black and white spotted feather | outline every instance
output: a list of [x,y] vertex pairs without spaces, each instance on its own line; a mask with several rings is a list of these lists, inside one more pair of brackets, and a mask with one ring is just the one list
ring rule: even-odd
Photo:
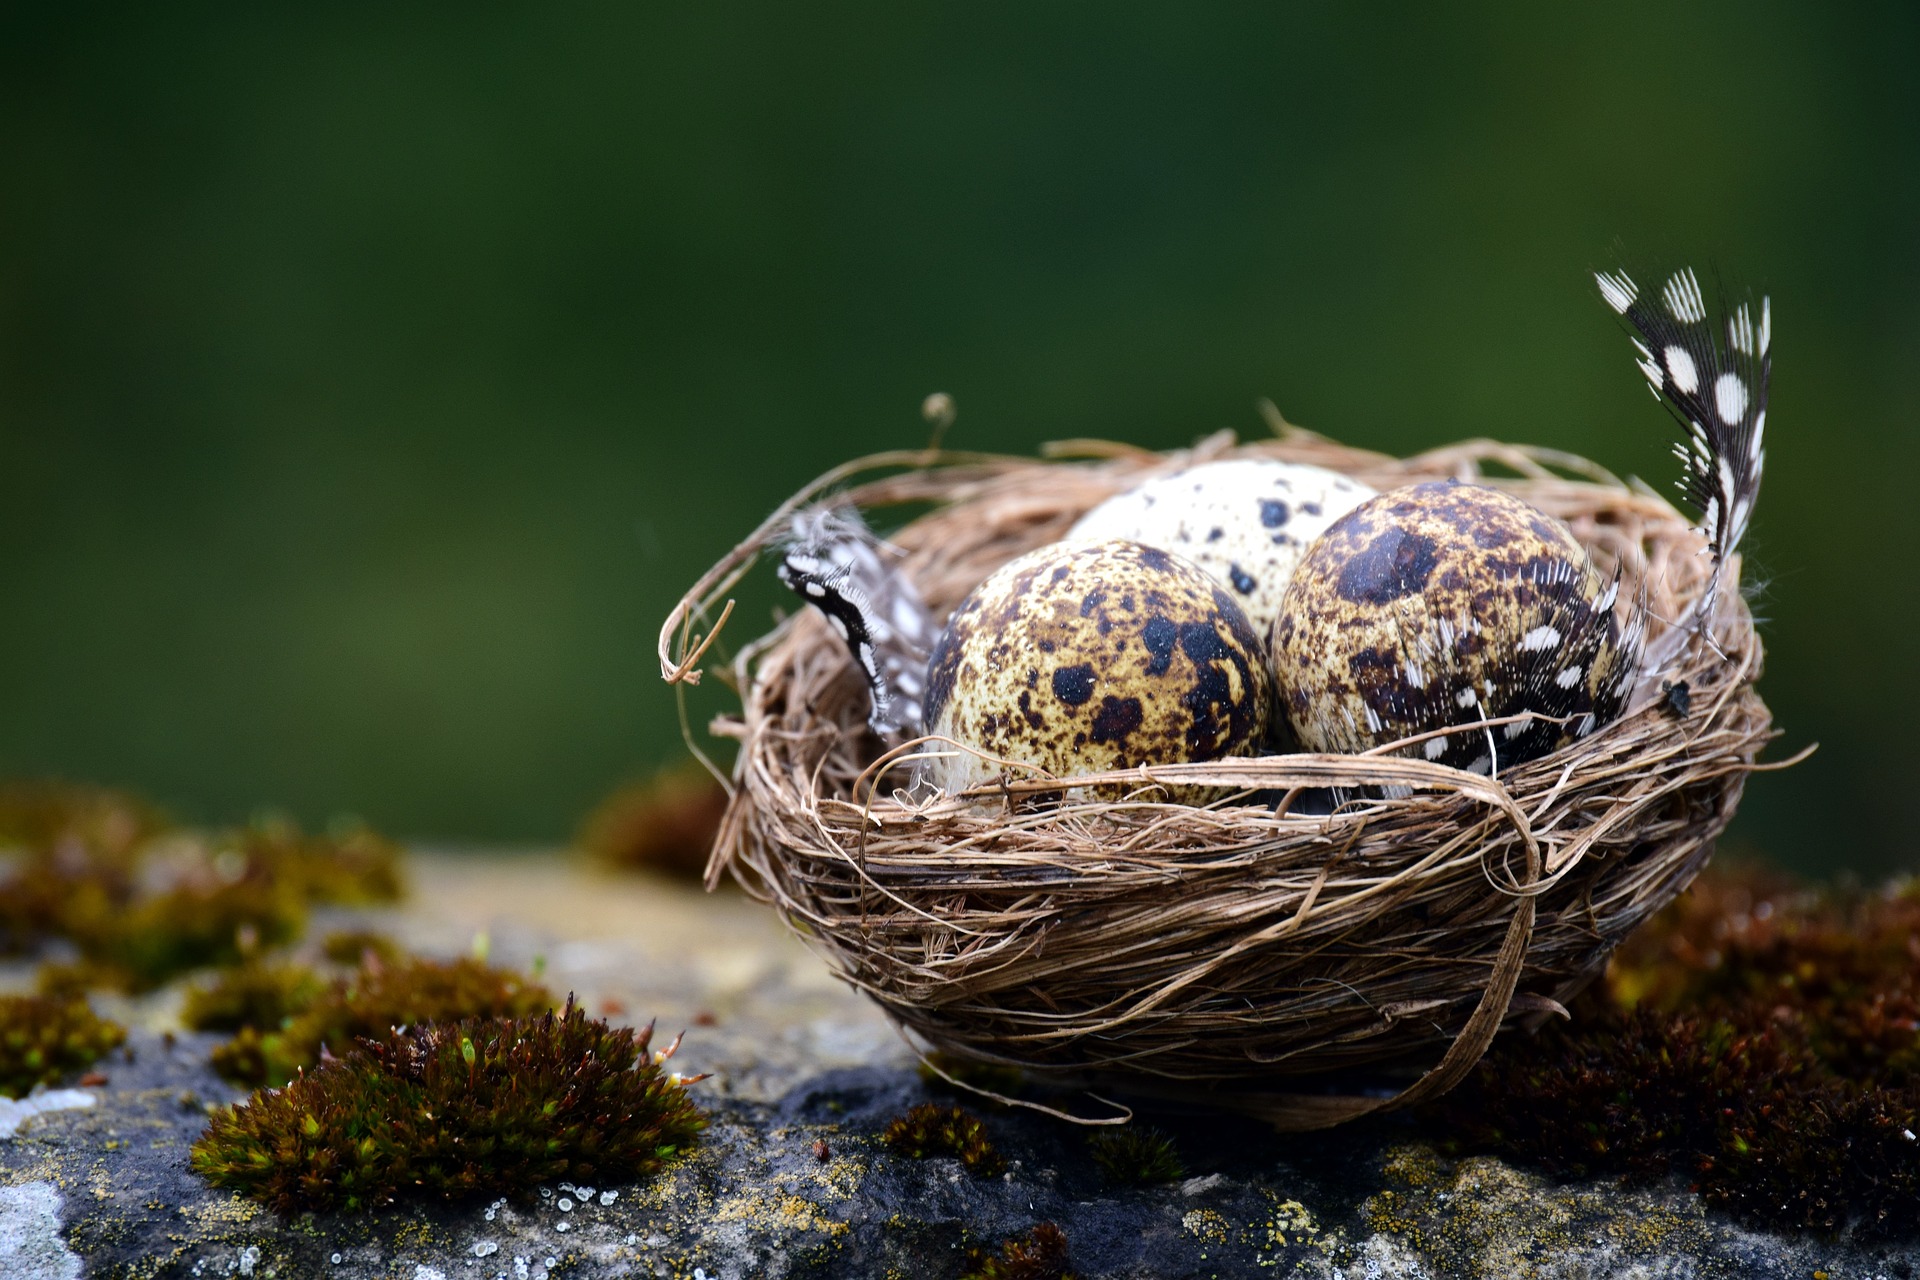
[[818,505],[797,512],[785,540],[778,574],[783,584],[820,610],[843,640],[868,687],[871,699],[870,727],[884,739],[899,740],[922,733],[928,659],[939,629],[935,618],[899,565],[902,552],[874,535],[853,507]]
[[1701,514],[1701,528],[1715,562],[1709,583],[1680,632],[1709,626],[1724,567],[1745,534],[1760,487],[1765,457],[1764,440],[1770,372],[1770,298],[1760,298],[1757,314],[1750,298],[1730,308],[1722,298],[1717,322],[1710,318],[1695,272],[1687,268],[1671,275],[1655,297],[1646,297],[1625,271],[1595,273],[1602,298],[1631,325],[1640,366],[1654,394],[1681,425],[1685,437],[1675,450],[1684,467],[1681,492]]

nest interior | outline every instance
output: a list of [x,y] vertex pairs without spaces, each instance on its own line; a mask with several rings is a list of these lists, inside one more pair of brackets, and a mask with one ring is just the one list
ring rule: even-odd
[[[729,809],[710,866],[774,906],[844,980],[868,994],[924,1044],[967,1057],[1186,1096],[1198,1091],[1291,1129],[1311,1129],[1438,1095],[1465,1076],[1503,1025],[1547,1015],[1596,976],[1619,941],[1687,885],[1707,859],[1773,730],[1753,686],[1763,653],[1729,564],[1705,645],[1669,627],[1704,590],[1712,567],[1700,537],[1669,503],[1575,458],[1480,440],[1400,460],[1295,432],[1241,446],[1222,436],[1173,455],[1083,442],[1073,460],[893,456],[868,460],[912,469],[843,491],[859,505],[933,504],[892,538],[929,603],[944,611],[1010,558],[1060,537],[1086,508],[1154,473],[1225,455],[1271,457],[1329,466],[1381,489],[1451,476],[1500,486],[1567,522],[1604,570],[1623,571],[1623,601],[1641,591],[1650,611],[1649,664],[1692,696],[1669,700],[1660,679],[1645,678],[1628,713],[1577,744],[1488,778],[1397,755],[1278,755],[1099,775],[1133,787],[1121,802],[1093,801],[1044,781],[1017,781],[985,796],[918,798],[903,790],[905,772],[866,730],[867,696],[839,640],[813,611],[798,612],[734,659],[743,715],[715,726],[740,742]],[[779,512],[692,590],[662,631],[660,658],[669,680],[698,677],[689,619],[708,616],[784,525]],[[1280,812],[1248,792],[1355,788],[1332,816]],[[1417,1063],[1418,1077],[1397,1092],[1358,1088],[1365,1067]],[[1218,785],[1225,800],[1203,808],[1166,803],[1157,782]],[[796,496],[795,503],[854,474],[855,463]]]

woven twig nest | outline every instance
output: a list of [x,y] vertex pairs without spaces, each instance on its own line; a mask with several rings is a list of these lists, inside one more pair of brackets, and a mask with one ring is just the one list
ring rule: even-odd
[[[689,620],[708,618],[798,504],[875,465],[911,468],[843,491],[858,505],[933,504],[892,537],[926,601],[942,613],[1012,557],[1058,538],[1090,506],[1154,473],[1226,455],[1277,458],[1329,466],[1379,489],[1450,476],[1496,485],[1565,520],[1605,572],[1617,566],[1650,607],[1649,653],[1679,650],[1663,674],[1691,696],[1662,697],[1662,681],[1647,680],[1628,713],[1572,746],[1488,777],[1396,755],[1274,755],[1098,775],[1133,789],[1116,803],[1023,774],[965,797],[920,801],[904,790],[905,772],[866,729],[867,693],[841,642],[814,610],[799,611],[735,659],[744,713],[715,727],[740,741],[729,810],[709,867],[773,905],[834,969],[928,1046],[1029,1070],[1209,1096],[1301,1130],[1436,1096],[1463,1078],[1503,1024],[1554,1009],[1599,973],[1617,943],[1688,884],[1708,858],[1773,730],[1753,686],[1763,652],[1738,590],[1718,591],[1709,644],[1662,632],[1706,586],[1711,566],[1701,538],[1668,502],[1568,456],[1475,441],[1400,461],[1296,432],[1241,447],[1224,436],[1172,455],[1082,442],[1070,460],[885,456],[840,469],[797,497],[696,585],[662,630],[661,659],[669,680],[690,678],[701,655]],[[1426,1071],[1396,1095],[1338,1091],[1357,1068],[1411,1060]],[[1332,786],[1358,797],[1327,817],[1275,811],[1272,794]],[[1158,783],[1220,785],[1224,800],[1201,809],[1167,802]]]

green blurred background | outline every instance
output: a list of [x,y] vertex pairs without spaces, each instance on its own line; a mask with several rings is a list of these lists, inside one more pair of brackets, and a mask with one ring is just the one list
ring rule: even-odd
[[[1666,484],[1669,434],[1587,272],[1614,262],[1712,267],[1773,294],[1778,362],[1767,487],[1750,543],[1771,652],[1764,690],[1793,748],[1823,743],[1808,765],[1753,782],[1741,840],[1807,871],[1920,868],[1915,476],[1920,459],[1920,10],[1909,4],[1611,4],[1588,12],[1517,2],[1431,12],[1298,4],[1213,14],[1161,5],[441,7],[8,6],[0,31],[0,770],[134,784],[193,819],[230,820],[270,802],[311,820],[346,810],[415,838],[554,841],[614,782],[682,751],[652,636],[679,591],[792,488],[852,453],[923,442],[920,397],[941,388],[958,398],[957,447],[1025,451],[1047,438],[1097,434],[1170,447],[1225,425],[1258,434],[1257,396],[1343,440],[1403,452],[1479,433],[1572,449]],[[764,621],[772,590],[754,594],[737,636]]]

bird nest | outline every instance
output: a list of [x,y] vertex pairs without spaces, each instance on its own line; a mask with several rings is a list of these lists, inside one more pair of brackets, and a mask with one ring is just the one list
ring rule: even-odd
[[[1627,934],[1685,887],[1709,858],[1773,729],[1754,687],[1763,651],[1739,591],[1718,591],[1706,635],[1686,638],[1670,625],[1707,589],[1712,566],[1701,537],[1667,501],[1571,456],[1479,440],[1400,460],[1292,429],[1277,439],[1240,446],[1224,435],[1174,454],[1080,441],[1039,459],[895,453],[848,464],[797,495],[691,590],[660,633],[666,679],[692,681],[719,624],[693,635],[803,502],[828,492],[868,508],[914,504],[926,511],[891,537],[925,600],[943,615],[1003,563],[1062,536],[1091,505],[1152,475],[1221,456],[1274,458],[1325,465],[1380,489],[1453,476],[1499,487],[1566,521],[1604,573],[1617,568],[1649,606],[1648,675],[1625,714],[1570,746],[1488,777],[1380,750],[1361,755],[1282,754],[1098,774],[1123,789],[1117,801],[1011,766],[997,783],[954,797],[909,791],[904,756],[954,744],[925,740],[889,751],[867,730],[868,694],[842,643],[816,611],[803,609],[742,650],[731,665],[744,709],[714,726],[741,744],[708,882],[727,872],[779,913],[844,978],[927,1046],[972,1059],[1241,1107],[1287,1129],[1312,1129],[1437,1096],[1464,1078],[1503,1026],[1547,1016],[1595,977]],[[1163,784],[1222,788],[1206,808],[1167,802]],[[1331,789],[1345,801],[1331,813],[1307,814],[1299,799]],[[856,475],[882,467],[905,470],[847,487]]]

